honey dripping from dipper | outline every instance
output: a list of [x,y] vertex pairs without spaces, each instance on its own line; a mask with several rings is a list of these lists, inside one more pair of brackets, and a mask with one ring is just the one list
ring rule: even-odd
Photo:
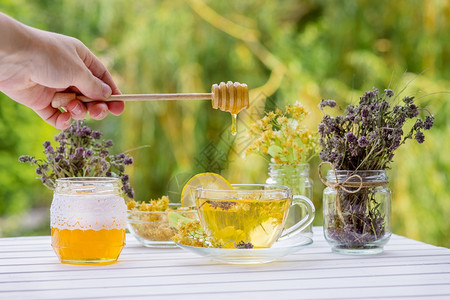
[[249,98],[248,87],[246,84],[242,84],[238,82],[234,82],[228,81],[227,83],[223,82],[219,84],[214,84],[212,87],[212,105],[214,109],[219,109],[223,111],[230,112],[232,118],[232,122],[231,131],[232,135],[236,135],[237,131],[237,115],[240,111],[249,107]]

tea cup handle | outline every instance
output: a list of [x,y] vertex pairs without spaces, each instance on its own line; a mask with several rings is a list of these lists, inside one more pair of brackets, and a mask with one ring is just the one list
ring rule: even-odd
[[307,210],[307,214],[304,218],[294,225],[284,230],[278,240],[282,240],[290,237],[299,233],[312,223],[314,219],[315,215],[315,208],[311,200],[304,196],[298,195],[293,195],[292,206],[295,205],[303,206]]

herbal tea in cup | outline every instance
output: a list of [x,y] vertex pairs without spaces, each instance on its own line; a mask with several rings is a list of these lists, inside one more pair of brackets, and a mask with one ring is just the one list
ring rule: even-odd
[[[200,221],[207,235],[214,238],[224,248],[234,248],[238,245],[248,245],[254,248],[268,248],[280,238],[284,238],[298,233],[311,224],[314,218],[314,205],[309,199],[303,196],[292,196],[289,188],[285,186],[264,184],[245,185],[235,184],[232,190],[218,190],[201,188],[197,188],[195,200]],[[291,227],[283,231],[289,209],[295,205],[306,207],[307,214],[303,219]]]
[[77,264],[107,264],[114,263],[118,258],[125,243],[126,213],[126,206],[122,196],[120,180],[117,178],[87,177],[71,178],[56,179],[57,182],[51,207],[51,225],[52,247],[62,263]]

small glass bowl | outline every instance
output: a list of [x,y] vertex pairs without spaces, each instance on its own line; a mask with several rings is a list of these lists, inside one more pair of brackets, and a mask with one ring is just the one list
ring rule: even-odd
[[179,204],[169,204],[169,210],[164,212],[158,211],[147,211],[127,210],[127,225],[128,229],[137,240],[146,247],[161,248],[177,248],[176,244],[172,241],[172,237],[177,233],[177,225],[181,222],[187,223],[191,220],[198,220],[197,210],[190,208],[180,209],[181,205]]

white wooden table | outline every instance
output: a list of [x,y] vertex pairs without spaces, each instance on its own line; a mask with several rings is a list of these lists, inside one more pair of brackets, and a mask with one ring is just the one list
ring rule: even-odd
[[416,299],[450,299],[450,249],[437,247],[394,235],[386,247],[383,254],[367,257],[338,255],[331,252],[322,235],[321,228],[314,227],[314,244],[277,262],[260,265],[229,265],[219,264],[181,249],[152,249],[143,247],[131,236],[127,236],[127,244],[116,264],[104,266],[81,266],[60,264],[50,245],[50,237],[0,238],[0,299],[133,299],[137,298],[156,299],[323,299],[371,299],[375,298]]

